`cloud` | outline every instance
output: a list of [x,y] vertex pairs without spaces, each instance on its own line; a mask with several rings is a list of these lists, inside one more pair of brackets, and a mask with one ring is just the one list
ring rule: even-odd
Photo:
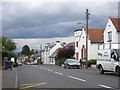
[[61,43],[66,42],[67,43],[74,42],[74,39],[76,38],[72,37],[60,37],[58,38],[39,38],[35,39],[37,38],[29,39],[13,39],[17,45],[17,50],[15,51],[21,51],[23,46],[26,45],[27,45],[31,48],[29,49],[33,49],[40,50],[40,45],[42,45],[42,49],[44,49],[44,47],[47,43],[51,43],[54,42],[55,44],[56,41],[60,41]]
[[[117,17],[118,14],[117,13],[118,11],[117,2],[98,2],[100,3],[94,2],[31,2],[3,2],[2,5],[2,30],[3,36],[9,37],[12,38],[43,38],[62,37],[73,36],[74,32],[74,30],[79,28],[83,26],[85,26],[85,12],[86,8],[88,8],[91,15],[90,14],[89,27],[92,28],[104,28],[108,18],[108,16],[113,16]],[[81,25],[77,25],[78,22],[84,23]],[[114,10],[114,13],[110,13],[113,12]]]

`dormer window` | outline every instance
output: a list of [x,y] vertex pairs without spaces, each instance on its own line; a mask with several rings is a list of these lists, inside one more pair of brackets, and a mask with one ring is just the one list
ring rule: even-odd
[[108,32],[108,42],[111,42],[112,40],[112,31]]

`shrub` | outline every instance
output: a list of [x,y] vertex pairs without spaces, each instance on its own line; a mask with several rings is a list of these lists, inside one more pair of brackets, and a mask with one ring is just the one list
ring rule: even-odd
[[[91,67],[91,65],[96,65],[96,61],[98,60],[94,59],[91,59],[89,60],[88,61],[88,67]],[[86,61],[80,60],[81,65],[86,65]]]
[[88,64],[95,65],[97,60],[95,59],[91,59],[87,62],[90,63]]

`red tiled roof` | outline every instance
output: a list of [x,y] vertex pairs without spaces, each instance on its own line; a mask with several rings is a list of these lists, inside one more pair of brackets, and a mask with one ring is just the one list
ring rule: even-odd
[[[104,29],[88,29],[88,36],[92,43],[98,43],[102,41],[103,37],[103,35]],[[85,30],[86,32],[86,29]]]
[[113,18],[109,17],[115,27],[117,31],[120,31],[120,18]]

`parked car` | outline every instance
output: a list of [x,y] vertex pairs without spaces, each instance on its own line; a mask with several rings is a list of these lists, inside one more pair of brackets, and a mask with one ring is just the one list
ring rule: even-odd
[[18,62],[18,66],[22,66],[22,63],[20,62]]
[[79,70],[80,64],[80,63],[74,59],[67,59],[64,63],[64,68],[69,68],[67,69],[74,68],[78,68]]
[[30,65],[30,63],[28,62],[26,62],[26,65]]
[[36,59],[34,62],[34,65],[38,65],[38,63]]
[[34,65],[34,62],[31,62],[30,65]]

